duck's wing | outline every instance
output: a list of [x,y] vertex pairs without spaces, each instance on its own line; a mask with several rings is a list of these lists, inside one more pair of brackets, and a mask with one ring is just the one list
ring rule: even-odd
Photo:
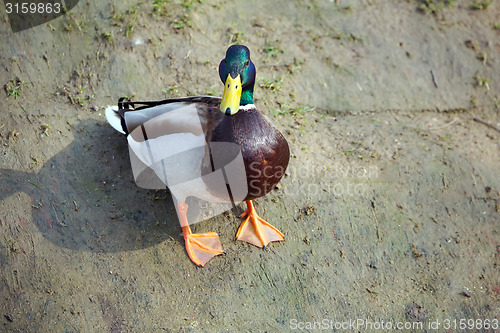
[[117,110],[107,111],[108,122],[129,135],[127,137],[134,176],[139,186],[147,188],[161,188],[166,185],[171,188],[178,184],[201,177],[201,168],[206,152],[206,137],[207,125],[221,113],[217,112],[220,98],[202,96],[146,102],[134,102],[120,99]]
[[[118,107],[107,107],[106,112],[106,117],[111,126],[120,132],[128,135],[130,153],[134,167],[134,161],[139,161],[142,167],[134,170],[139,170],[141,174],[148,168],[154,169],[160,160],[164,164],[166,159],[174,156],[185,163],[185,169],[180,172],[173,172],[180,182],[180,174],[198,176],[201,170],[191,170],[198,167],[203,159],[198,155],[204,153],[206,139],[210,132],[223,117],[222,113],[218,111],[221,99],[217,97],[205,96],[197,96],[153,101],[131,101],[122,97],[118,102]],[[148,188],[159,188],[160,184],[155,177],[149,177],[147,182],[139,181],[137,185]],[[172,181],[168,182],[164,175],[162,182],[168,185],[172,185]],[[176,170],[170,166],[169,170]],[[163,164],[160,168],[165,169]]]
[[[201,96],[150,102],[140,102],[120,101],[118,107],[107,112],[108,121],[118,130],[128,134],[129,151],[135,182],[141,187],[151,189],[161,189],[167,186],[177,201],[182,202],[190,196],[201,199],[203,203],[191,205],[189,223],[194,223],[219,214],[231,208],[233,203],[241,201],[247,193],[246,177],[239,175],[245,172],[245,166],[238,146],[227,142],[208,142],[213,131],[225,116],[219,110],[220,98]],[[231,184],[231,193],[228,192],[227,183]],[[109,119],[114,119],[116,128]]]

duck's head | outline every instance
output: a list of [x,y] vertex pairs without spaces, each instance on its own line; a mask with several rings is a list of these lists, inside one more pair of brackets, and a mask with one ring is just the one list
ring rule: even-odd
[[220,80],[225,84],[220,110],[227,115],[232,115],[238,112],[240,106],[253,104],[253,91],[255,80],[256,71],[255,66],[250,59],[250,51],[246,46],[240,45],[233,45],[227,49],[225,58],[220,62],[219,69]]

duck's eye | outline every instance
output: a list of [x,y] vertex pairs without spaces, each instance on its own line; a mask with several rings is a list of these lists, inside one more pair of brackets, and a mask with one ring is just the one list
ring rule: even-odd
[[249,65],[249,61],[248,59],[245,63],[245,67],[247,67]]

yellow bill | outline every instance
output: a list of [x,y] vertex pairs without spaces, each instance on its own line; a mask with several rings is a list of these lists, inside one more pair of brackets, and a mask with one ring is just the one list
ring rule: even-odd
[[225,83],[224,90],[220,107],[220,110],[227,115],[232,115],[239,111],[240,100],[242,91],[241,83],[241,79],[240,75],[233,79],[229,73]]

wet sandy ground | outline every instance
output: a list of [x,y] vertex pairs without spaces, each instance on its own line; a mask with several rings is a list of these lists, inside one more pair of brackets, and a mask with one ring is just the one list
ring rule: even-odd
[[[315,321],[341,332],[341,324],[356,321],[360,326],[349,326],[347,331],[363,331],[367,325],[407,323],[413,332],[455,330],[461,319],[474,319],[473,331],[495,331],[483,325],[500,316],[499,233],[500,214],[499,95],[500,72],[499,3],[493,3],[485,10],[470,10],[470,1],[461,1],[427,15],[417,10],[421,1],[334,1],[263,3],[257,1],[167,3],[155,12],[152,4],[132,1],[96,4],[82,1],[68,15],[33,29],[12,34],[6,15],[0,16],[0,85],[6,85],[0,106],[0,330],[8,332],[173,331],[313,331]],[[103,110],[122,96],[150,99],[199,94],[222,94],[216,68],[229,43],[236,40],[249,46],[257,69],[256,103],[286,135],[293,153],[289,169],[277,190],[255,202],[258,213],[285,233],[286,241],[263,250],[234,240],[243,207],[193,226],[196,232],[217,231],[227,254],[213,259],[204,269],[196,268],[185,254],[181,232],[170,197],[167,192],[138,189],[133,180],[125,139],[106,124]],[[18,97],[8,93],[17,86]]]

